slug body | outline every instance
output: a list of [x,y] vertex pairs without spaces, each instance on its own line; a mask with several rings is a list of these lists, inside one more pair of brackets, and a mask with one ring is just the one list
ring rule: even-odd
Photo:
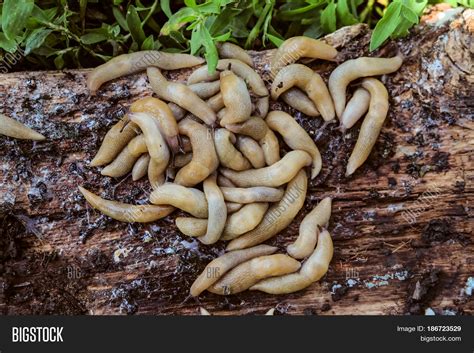
[[262,220],[269,206],[268,203],[261,202],[257,203],[245,204],[242,208],[229,216],[226,223],[221,239],[224,240],[231,240],[245,233],[250,231],[256,227]]
[[285,40],[280,46],[274,55],[271,62],[271,72],[273,76],[279,72],[281,68],[297,61],[302,57],[316,59],[322,59],[332,61],[335,59],[338,53],[336,49],[329,45],[319,40],[304,36],[297,36]]
[[204,126],[190,119],[187,118],[179,122],[179,129],[180,133],[189,137],[192,147],[193,156],[191,161],[177,172],[175,179],[175,183],[187,186],[193,186],[201,182],[217,169],[219,161],[214,144],[211,131]]
[[128,116],[125,116],[110,129],[106,134],[99,150],[90,164],[92,167],[104,165],[112,162],[115,158],[132,139],[139,133],[139,129],[137,125],[133,123],[127,123],[129,120]]
[[148,154],[143,154],[135,163],[132,170],[132,181],[136,181],[144,177],[147,173],[150,157]]
[[304,262],[299,272],[277,277],[265,279],[250,287],[250,290],[257,290],[271,294],[286,294],[295,292],[303,289],[322,278],[326,274],[333,255],[333,244],[330,233],[324,230],[319,236],[316,248],[309,258]]
[[273,254],[278,248],[266,245],[261,245],[252,248],[230,252],[227,253],[211,261],[190,287],[190,292],[191,296],[196,297],[220,279],[228,271],[241,263],[256,257]]
[[245,203],[243,204],[258,202],[276,202],[280,200],[283,196],[284,192],[282,189],[278,189],[269,187],[255,187],[247,188],[225,187],[221,187],[222,192],[226,201],[234,202],[239,203]]
[[220,172],[238,186],[243,187],[261,186],[278,187],[290,181],[302,168],[311,164],[312,160],[311,156],[307,152],[299,150],[288,152],[280,161],[279,161],[270,166],[258,169],[254,169],[238,172],[228,169],[222,169]]
[[257,141],[258,141],[264,138],[266,134],[268,129],[267,125],[263,119],[259,117],[251,117],[251,118],[242,123],[238,124],[225,124],[225,128],[234,133],[244,135],[251,137]]
[[221,91],[225,107],[225,112],[220,122],[221,125],[240,123],[249,119],[252,111],[252,105],[250,96],[245,82],[231,71],[226,70],[226,71],[221,72],[220,76],[221,86]]
[[190,85],[189,86],[190,89],[197,95],[202,99],[207,99],[219,93],[220,89],[221,82],[218,80],[210,82],[203,82]]
[[170,107],[164,102],[159,99],[151,97],[146,97],[136,101],[131,105],[130,110],[133,113],[150,113],[157,122],[159,129],[173,153],[177,153],[179,149],[178,140],[179,132],[177,122]]
[[179,185],[171,183],[165,183],[154,190],[150,195],[150,202],[156,205],[171,205],[184,211],[198,218],[208,218],[208,206],[206,198],[203,192],[197,189],[189,188]]
[[230,132],[223,128],[215,130],[214,137],[216,151],[219,158],[220,163],[224,166],[231,169],[239,171],[250,169],[251,165],[249,161],[243,156],[241,152],[237,150],[233,144],[236,140],[235,136]]
[[97,67],[87,76],[87,86],[93,95],[98,90],[103,83],[120,77],[126,75],[138,72],[144,70],[150,66],[155,66],[167,70],[171,70],[185,68],[195,66],[203,63],[204,59],[185,54],[174,54],[157,51],[141,51],[133,53],[120,55]]
[[147,74],[153,91],[159,96],[157,97],[176,104],[195,115],[197,117],[210,126],[215,126],[216,114],[206,103],[187,86],[180,83],[169,81],[163,76],[159,69],[150,66],[147,70]]
[[330,75],[328,84],[331,95],[333,99],[337,116],[341,118],[346,105],[346,88],[350,82],[362,77],[374,76],[392,73],[398,70],[402,64],[403,60],[399,55],[391,58],[382,58],[362,57],[346,61],[337,67]]
[[296,176],[288,183],[284,196],[278,203],[271,206],[260,223],[256,228],[233,240],[229,243],[226,249],[227,251],[245,248],[259,244],[271,238],[287,227],[292,221],[302,207],[306,196],[307,188],[307,178],[304,170],[300,170]]
[[311,179],[315,178],[321,170],[322,166],[322,161],[320,153],[316,145],[313,140],[308,134],[296,121],[292,116],[282,111],[272,111],[267,116],[266,121],[270,129],[279,133],[283,137],[286,144],[291,148],[295,150],[303,150],[310,154],[312,158],[312,168]]
[[240,61],[246,64],[251,67],[253,67],[253,62],[249,54],[243,49],[237,45],[229,42],[223,42],[217,44],[218,53],[221,58],[230,59],[235,59]]
[[378,80],[373,78],[363,79],[362,85],[370,94],[371,98],[370,99],[369,111],[363,121],[355,147],[350,156],[346,170],[346,176],[353,174],[366,160],[376,142],[387,115],[389,106],[388,97],[388,93],[384,85]]
[[101,170],[101,175],[108,176],[118,178],[124,176],[130,172],[133,168],[134,164],[135,164],[139,157],[131,153],[129,148],[127,144],[124,148],[114,160],[113,162]]
[[208,205],[208,221],[206,234],[203,236],[198,238],[203,244],[212,244],[218,241],[221,235],[227,220],[227,210],[222,192],[216,182],[216,176],[213,174],[206,179],[203,183],[203,187]]
[[265,161],[268,166],[270,166],[274,164],[280,160],[280,152],[278,139],[272,130],[268,129],[265,135],[259,142],[264,154]]
[[132,205],[114,201],[106,200],[80,186],[79,189],[89,204],[94,208],[98,210],[102,213],[116,220],[124,222],[152,222],[167,216],[168,215],[173,212],[174,208],[169,206],[141,205]]
[[266,166],[263,150],[259,144],[253,139],[249,137],[245,136],[239,136],[237,139],[237,143],[236,145],[238,149],[243,155],[251,164],[253,168],[262,168]]
[[320,115],[316,107],[309,97],[303,92],[299,88],[293,87],[286,91],[281,94],[283,101],[296,110],[306,115],[311,117],[315,117]]
[[340,122],[341,127],[343,131],[352,127],[367,111],[369,106],[370,100],[370,95],[368,91],[362,88],[358,88],[354,93],[352,97],[349,101],[341,117]]
[[11,118],[10,118],[3,114],[0,114],[0,134],[18,139],[24,139],[29,140],[40,141],[45,140],[45,137],[41,134],[37,132],[23,124]]
[[259,281],[265,278],[284,275],[298,271],[301,265],[298,261],[284,254],[274,254],[251,259],[235,267],[227,273],[217,282],[207,289],[209,292],[222,295],[229,295],[236,294],[248,289]]
[[277,100],[282,93],[295,86],[304,91],[314,104],[325,121],[331,121],[335,119],[334,105],[326,85],[320,75],[316,73],[305,65],[297,64],[292,64],[281,69],[276,76],[271,88],[271,93],[272,99]]
[[287,251],[289,255],[296,259],[302,259],[310,255],[314,251],[317,241],[319,232],[318,227],[326,227],[329,221],[331,214],[331,206],[332,202],[330,197],[326,197],[310,212],[305,216],[300,225],[299,230],[299,235],[295,242],[287,247]]

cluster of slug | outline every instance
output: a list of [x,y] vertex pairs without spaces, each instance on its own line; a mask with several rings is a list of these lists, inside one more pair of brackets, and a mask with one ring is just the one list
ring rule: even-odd
[[[262,78],[254,69],[251,57],[242,48],[229,43],[219,44],[220,59],[215,73],[210,74],[205,64],[189,76],[187,84],[169,81],[160,71],[193,67],[204,63],[203,59],[184,54],[172,54],[156,51],[145,51],[119,56],[93,70],[87,80],[88,87],[93,94],[107,81],[146,69],[150,84],[158,98],[150,97],[139,99],[132,104],[129,113],[109,130],[91,166],[105,166],[100,173],[113,177],[121,177],[131,172],[134,181],[147,175],[153,190],[146,205],[132,205],[104,199],[82,187],[78,187],[91,206],[117,220],[127,222],[151,222],[169,215],[177,208],[194,217],[176,217],[176,225],[183,234],[196,238],[204,244],[213,244],[220,240],[229,241],[226,253],[210,262],[191,287],[190,296],[197,296],[204,291],[225,295],[238,293],[248,289],[274,294],[290,293],[307,287],[325,275],[333,255],[333,245],[330,233],[323,228],[328,224],[331,213],[331,198],[325,198],[302,220],[297,240],[287,247],[287,254],[275,254],[278,248],[260,244],[273,237],[290,225],[304,204],[308,183],[305,168],[311,165],[311,178],[316,178],[322,167],[321,155],[314,141],[292,116],[282,111],[269,111],[269,96],[276,101],[280,96],[287,104],[309,116],[322,116],[326,123],[333,122],[337,114],[343,130],[351,127],[366,113],[355,147],[349,159],[345,175],[351,175],[367,158],[376,141],[388,111],[388,92],[378,79],[364,77],[393,73],[401,66],[402,58],[360,58],[346,61],[331,73],[328,88],[320,76],[305,65],[294,63],[299,60],[334,60],[338,53],[334,48],[320,41],[305,37],[294,37],[284,42],[276,52],[271,63],[272,84],[270,93]],[[19,138],[43,139],[45,137],[0,114],[0,133]],[[350,82],[363,77],[361,85],[346,106],[346,89]],[[280,157],[279,134],[291,151]]]

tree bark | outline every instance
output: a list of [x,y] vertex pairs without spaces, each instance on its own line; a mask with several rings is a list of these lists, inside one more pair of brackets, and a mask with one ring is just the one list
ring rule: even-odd
[[[473,92],[474,16],[472,10],[459,9],[440,11],[433,9],[408,37],[390,42],[374,54],[386,57],[401,52],[406,59],[399,72],[382,78],[390,94],[390,111],[374,150],[365,164],[352,177],[344,178],[345,165],[356,140],[360,123],[343,136],[333,124],[322,128],[322,118],[312,119],[295,112],[278,102],[272,102],[272,109],[283,109],[293,114],[317,142],[323,157],[323,171],[310,185],[304,208],[289,228],[267,243],[283,248],[297,237],[299,224],[307,212],[326,195],[333,197],[333,213],[329,227],[334,240],[335,253],[328,273],[321,281],[298,293],[280,296],[252,292],[226,297],[205,293],[197,300],[186,300],[190,285],[208,262],[222,252],[224,245],[206,246],[182,235],[173,223],[177,213],[155,223],[142,225],[117,222],[90,208],[76,188],[81,184],[106,198],[132,203],[146,198],[150,190],[145,181],[133,183],[129,177],[119,180],[101,176],[98,169],[88,167],[106,132],[136,99],[153,94],[144,73],[123,78],[104,85],[96,96],[90,96],[85,85],[87,70],[70,70],[58,72],[15,72],[0,75],[0,97],[3,102],[2,112],[27,124],[47,136],[47,142],[35,143],[0,137],[0,257],[1,288],[0,313],[5,314],[198,314],[201,306],[217,315],[264,314],[269,308],[276,308],[276,314],[423,314],[428,307],[440,314],[474,314],[474,305],[466,290],[468,278],[474,276],[474,251],[472,243],[473,157]],[[364,24],[344,28],[324,38],[340,50],[339,61],[371,54],[367,51],[371,32]],[[259,72],[268,79],[269,51],[251,52]],[[337,64],[317,61],[310,65],[326,79]],[[167,73],[172,80],[184,80],[192,69]]]

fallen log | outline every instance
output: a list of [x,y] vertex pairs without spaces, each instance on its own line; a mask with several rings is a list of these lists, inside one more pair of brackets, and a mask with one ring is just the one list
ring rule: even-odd
[[[474,123],[472,86],[474,82],[473,55],[474,14],[472,10],[451,9],[439,12],[433,9],[408,37],[387,43],[376,55],[389,56],[401,51],[406,60],[398,73],[382,78],[390,94],[390,112],[375,148],[365,165],[349,178],[344,177],[345,166],[361,123],[343,136],[332,124],[322,129],[322,119],[308,118],[279,103],[272,102],[272,109],[282,109],[293,114],[316,141],[322,153],[323,171],[311,182],[304,209],[290,227],[268,243],[283,249],[297,237],[299,223],[310,209],[325,196],[333,197],[333,214],[329,228],[334,238],[335,254],[328,273],[321,281],[298,293],[282,296],[251,292],[225,297],[204,293],[198,301],[186,300],[190,285],[208,262],[222,252],[224,245],[205,246],[179,233],[174,223],[176,213],[158,222],[144,225],[120,223],[98,213],[86,204],[76,186],[82,185],[108,198],[129,202],[146,198],[150,190],[145,182],[133,183],[129,177],[118,180],[101,176],[98,169],[88,166],[108,128],[124,114],[135,99],[153,94],[144,74],[129,76],[104,85],[95,97],[88,94],[85,83],[87,70],[69,70],[58,72],[15,72],[0,75],[0,97],[4,103],[1,112],[27,124],[47,137],[47,142],[37,143],[0,137],[0,275],[0,313],[5,314],[199,314],[199,306],[219,315],[262,314],[273,307],[276,314],[423,314],[428,307],[440,314],[474,314],[474,306],[469,297],[468,278],[474,275],[474,252],[472,241],[473,159]],[[344,28],[324,39],[340,50],[339,62],[368,54],[369,30],[364,24]],[[270,80],[268,64],[272,51],[251,52],[259,74]],[[311,65],[326,79],[336,65],[328,62],[316,62]],[[191,73],[192,69],[166,73],[171,80],[184,80]]]

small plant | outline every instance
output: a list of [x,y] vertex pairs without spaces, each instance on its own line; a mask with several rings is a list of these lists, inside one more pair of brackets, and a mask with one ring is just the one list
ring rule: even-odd
[[[249,0],[209,0],[205,1],[187,0],[183,1],[155,0],[111,0],[107,1],[89,0],[70,1],[64,0],[6,0],[0,5],[1,17],[0,46],[1,54],[12,53],[20,49],[24,54],[28,69],[73,68],[96,65],[122,53],[151,49],[158,49],[204,55],[212,68],[217,64],[216,42],[231,41],[249,49],[260,49],[270,46],[279,46],[284,39],[296,35],[303,35],[318,38],[341,27],[358,23],[365,23],[374,28],[370,44],[370,50],[376,50],[389,38],[397,38],[407,35],[411,27],[417,23],[427,4],[440,2],[435,0],[305,0],[267,0],[263,1]],[[474,7],[474,0],[447,0],[451,6]]]

